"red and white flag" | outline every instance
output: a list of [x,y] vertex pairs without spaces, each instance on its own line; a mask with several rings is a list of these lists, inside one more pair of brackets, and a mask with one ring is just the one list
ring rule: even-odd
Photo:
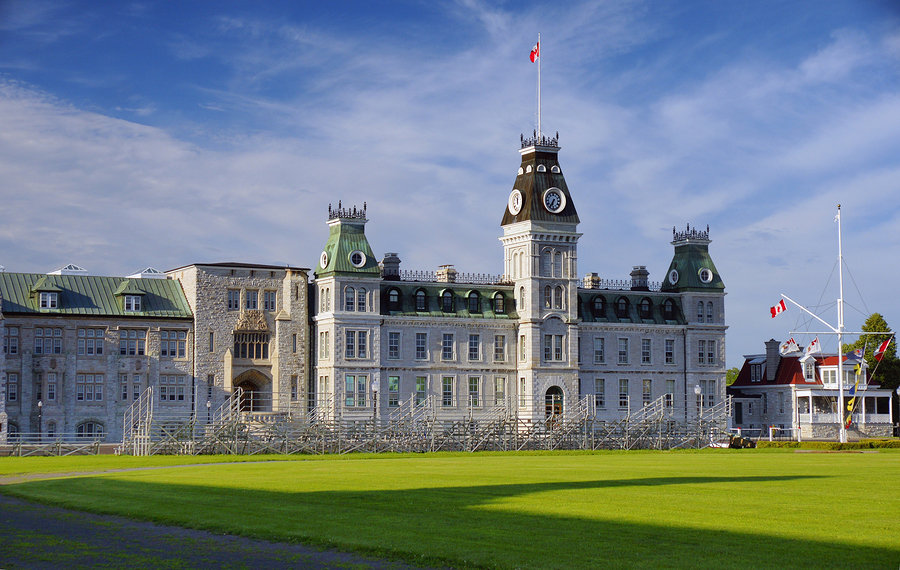
[[874,358],[880,362],[883,358],[886,351],[892,339],[890,338],[879,345],[877,349],[874,352]]
[[814,339],[806,348],[805,354],[808,355],[815,353],[821,353],[821,346],[818,337],[815,337]]
[[539,42],[535,44],[530,53],[530,60],[533,64],[540,56],[540,44]]
[[770,308],[771,315],[772,319],[782,312],[786,311],[786,306],[783,298],[779,303],[774,306]]
[[790,338],[789,340],[781,345],[780,350],[781,354],[783,355],[796,352],[800,352],[799,346],[793,338]]

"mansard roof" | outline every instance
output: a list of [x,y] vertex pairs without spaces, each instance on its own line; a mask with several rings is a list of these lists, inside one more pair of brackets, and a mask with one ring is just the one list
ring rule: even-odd
[[[169,279],[136,279],[132,278],[78,275],[54,275],[0,272],[0,294],[2,298],[2,313],[9,314],[88,315],[125,317],[192,318],[192,313],[179,282]],[[141,311],[125,311],[121,299],[123,292],[142,295]],[[58,293],[58,307],[54,309],[41,309],[38,291],[50,291]]]
[[[534,138],[522,139],[522,161],[512,189],[518,189],[522,197],[521,207],[517,213],[513,213],[508,204],[501,221],[501,226],[526,221],[580,223],[579,218],[558,161],[558,139],[536,134]],[[556,188],[564,196],[565,204],[561,211],[554,213],[549,211],[544,207],[543,200],[544,193],[551,188]]]
[[[833,367],[838,365],[838,356],[818,354],[813,356],[816,368],[816,373],[813,381],[808,381],[803,373],[802,353],[797,353],[790,355],[779,355],[777,370],[774,379],[769,379],[767,374],[763,374],[759,381],[751,382],[751,365],[758,364],[766,365],[767,359],[765,354],[745,355],[745,361],[735,381],[729,388],[778,386],[776,385],[823,386],[818,370],[823,367]],[[871,385],[876,384],[869,373],[867,384]]]
[[[578,288],[578,316],[584,322],[655,324],[683,325],[687,323],[682,306],[681,297],[656,292],[632,290],[590,289]],[[651,305],[650,318],[641,318],[638,307],[644,298],[649,299]],[[616,313],[616,302],[624,296],[628,303],[626,316],[619,318]],[[664,305],[668,299],[673,303],[674,311],[670,318],[666,318],[664,311]],[[603,299],[603,310],[599,312],[595,309],[595,302],[597,298]]]
[[[511,320],[518,318],[515,305],[513,286],[507,285],[477,285],[461,283],[435,282],[381,281],[381,314],[395,316],[446,317]],[[441,300],[444,291],[449,291],[453,296],[453,312],[442,311]],[[469,312],[468,299],[472,291],[480,297],[480,312]],[[416,294],[420,289],[426,293],[426,311],[416,311]],[[400,308],[392,310],[389,301],[389,294],[392,289],[400,292]],[[502,294],[504,299],[504,313],[495,313],[493,301],[496,294]]]

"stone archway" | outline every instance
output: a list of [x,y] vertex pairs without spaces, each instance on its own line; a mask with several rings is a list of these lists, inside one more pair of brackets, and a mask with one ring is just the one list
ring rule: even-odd
[[552,386],[545,392],[545,415],[547,419],[559,417],[563,414],[563,394],[562,389],[558,386]]
[[250,370],[242,373],[233,380],[233,386],[236,388],[241,388],[243,392],[240,401],[240,411],[253,412],[271,411],[272,407],[271,380],[259,371],[254,370]]

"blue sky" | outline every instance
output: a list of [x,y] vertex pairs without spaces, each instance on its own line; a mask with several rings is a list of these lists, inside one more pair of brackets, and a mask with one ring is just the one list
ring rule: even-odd
[[398,251],[405,269],[433,269],[448,262],[465,272],[501,273],[500,220],[517,170],[519,134],[536,128],[536,70],[527,53],[542,32],[543,130],[560,134],[560,161],[580,216],[579,272],[623,280],[634,265],[647,265],[653,280],[661,280],[672,256],[671,227],[710,226],[713,258],[727,286],[728,363],[808,325],[793,308],[773,321],[767,311],[782,293],[821,309],[827,321],[836,321],[836,204],[842,203],[848,328],[858,328],[867,314],[878,310],[893,328],[900,327],[900,307],[895,292],[900,275],[900,13],[894,2],[871,0],[812,2],[357,2],[56,2],[0,0],[0,198],[5,216],[0,229],[0,262],[8,271],[45,272],[73,262],[97,274],[128,274],[149,265],[163,270],[195,262],[236,261],[314,266],[327,234],[325,220],[328,203],[368,204],[368,236],[377,255]]

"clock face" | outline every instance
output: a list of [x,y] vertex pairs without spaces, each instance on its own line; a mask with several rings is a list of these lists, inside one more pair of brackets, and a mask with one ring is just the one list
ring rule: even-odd
[[565,207],[565,197],[560,189],[553,187],[545,191],[543,197],[544,206],[550,213],[560,213]]
[[510,211],[513,215],[517,215],[521,210],[523,198],[522,193],[518,189],[514,189],[511,193],[508,202],[508,206]]
[[329,258],[328,254],[325,250],[321,253],[320,260],[320,265],[323,269],[327,267],[328,262]]
[[677,283],[679,276],[678,272],[676,269],[672,269],[669,273],[668,278],[669,282],[673,285]]

